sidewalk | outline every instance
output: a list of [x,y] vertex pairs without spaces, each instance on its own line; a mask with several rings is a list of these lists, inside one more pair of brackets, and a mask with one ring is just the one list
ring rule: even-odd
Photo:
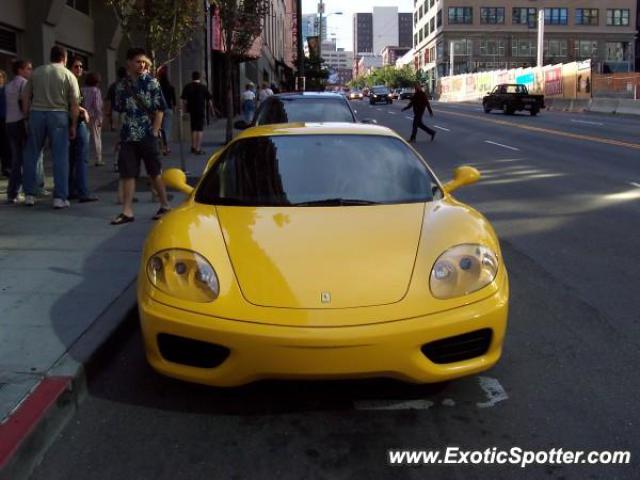
[[[158,207],[144,181],[138,182],[135,207],[136,222],[122,226],[113,226],[108,223],[120,210],[116,202],[117,174],[113,171],[115,132],[103,132],[106,166],[97,167],[90,161],[89,173],[90,187],[100,198],[98,202],[82,204],[73,201],[70,209],[53,210],[51,196],[39,199],[34,208],[5,204],[7,179],[0,178],[0,341],[0,478],[19,478],[26,475],[46,448],[47,443],[71,416],[83,390],[84,366],[117,328],[135,304],[135,279],[139,266],[139,257],[146,235],[153,223],[151,219]],[[212,152],[219,148],[224,140],[225,119],[220,119],[205,130],[204,146],[207,155],[195,156],[190,154],[189,128],[186,124],[183,148],[187,169],[193,177],[200,174]],[[164,168],[180,166],[179,144],[173,144],[171,154],[163,160]],[[47,172],[47,190],[53,191],[49,161],[44,161]],[[174,198],[170,203],[174,206],[180,203],[182,194],[173,191]],[[64,413],[55,414],[56,409]]]

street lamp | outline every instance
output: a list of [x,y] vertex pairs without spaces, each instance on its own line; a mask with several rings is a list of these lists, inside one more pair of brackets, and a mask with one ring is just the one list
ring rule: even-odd
[[[324,5],[323,0],[319,0],[318,6],[319,20],[319,44],[318,55],[321,59],[322,45],[322,19],[324,12]],[[331,15],[341,15],[343,14],[342,10],[337,12],[333,12],[325,15],[327,17]]]

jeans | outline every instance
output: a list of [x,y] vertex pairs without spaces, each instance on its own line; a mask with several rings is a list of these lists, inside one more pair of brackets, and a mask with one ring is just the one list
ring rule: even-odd
[[69,166],[69,113],[64,111],[31,111],[28,129],[28,136],[23,168],[23,180],[25,195],[35,196],[37,192],[37,166],[46,138],[50,139],[52,155],[54,182],[54,197],[65,201],[68,196]]
[[76,138],[70,142],[69,151],[69,192],[71,196],[76,196],[79,198],[86,198],[89,196],[88,181],[88,167],[90,136],[89,129],[86,122],[79,122],[77,126]]
[[424,112],[424,110],[420,112],[414,112],[414,116],[413,121],[411,139],[415,140],[417,133],[418,128],[423,130],[430,135],[434,135],[435,131],[427,126],[423,123],[422,119]]
[[8,134],[6,127],[5,119],[1,117],[0,122],[0,156],[1,168],[3,172],[7,172],[10,170],[12,163],[11,151],[10,146],[10,142]]
[[95,154],[96,164],[102,164],[102,140],[101,136],[102,132],[102,123],[96,121],[92,119],[88,127],[89,127],[90,137],[93,143]]
[[22,183],[23,162],[27,136],[25,121],[19,121],[6,124],[8,137],[11,150],[11,156],[12,160],[11,171],[7,191],[7,199],[12,200],[16,198]]
[[242,104],[243,116],[245,123],[249,124],[253,122],[255,111],[255,102],[251,100],[244,100]]

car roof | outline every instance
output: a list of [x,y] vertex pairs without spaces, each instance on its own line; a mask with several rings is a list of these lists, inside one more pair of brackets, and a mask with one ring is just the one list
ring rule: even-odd
[[276,124],[269,124],[253,127],[243,131],[236,139],[265,136],[282,135],[325,135],[329,134],[340,135],[367,135],[400,138],[398,134],[389,128],[377,125],[356,123],[338,122],[315,123],[309,122],[300,122],[296,123]]
[[328,92],[288,92],[286,93],[281,93],[273,96],[280,98],[317,98],[338,99],[342,100],[343,99],[342,95],[338,93]]

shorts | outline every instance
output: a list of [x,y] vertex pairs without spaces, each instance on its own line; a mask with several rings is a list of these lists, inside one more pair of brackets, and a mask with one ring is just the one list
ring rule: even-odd
[[191,113],[190,116],[190,120],[191,132],[195,131],[200,132],[204,130],[204,125],[205,117],[204,113]]
[[156,138],[149,135],[139,142],[122,142],[118,157],[118,170],[121,178],[137,178],[140,174],[140,159],[144,162],[145,168],[148,176],[152,178],[161,174],[161,168],[159,142]]

